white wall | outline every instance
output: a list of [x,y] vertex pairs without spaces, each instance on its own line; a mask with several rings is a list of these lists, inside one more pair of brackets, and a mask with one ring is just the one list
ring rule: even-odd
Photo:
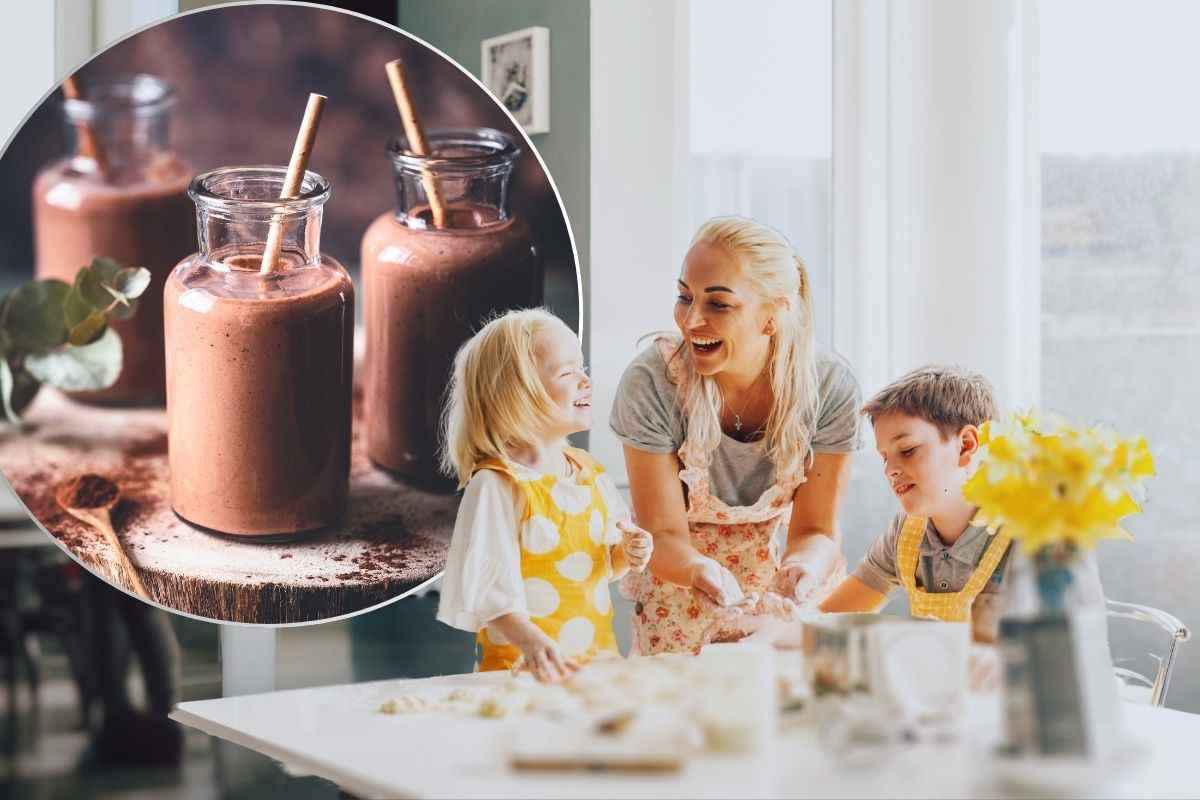
[[594,417],[591,450],[622,485],[626,479],[620,443],[608,429],[608,415],[620,375],[637,350],[638,334],[672,326],[670,296],[686,242],[682,164],[687,152],[687,94],[677,90],[686,66],[686,9],[682,0],[647,3],[640,0],[606,0],[591,3],[591,282],[591,365],[595,386],[593,399]]

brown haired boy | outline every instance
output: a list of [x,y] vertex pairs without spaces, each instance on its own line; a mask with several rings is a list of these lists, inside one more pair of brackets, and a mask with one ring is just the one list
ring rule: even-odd
[[903,511],[895,516],[886,532],[873,542],[861,564],[819,606],[825,612],[866,612],[880,610],[891,591],[901,587],[908,593],[911,615],[954,621],[971,621],[975,640],[994,642],[1004,599],[1002,591],[1010,540],[1003,530],[990,535],[984,526],[973,524],[976,508],[962,496],[962,487],[973,471],[972,461],[979,448],[980,427],[998,414],[991,385],[983,376],[952,366],[927,366],[906,374],[883,389],[864,406],[863,412],[873,423],[877,449],[883,461],[884,474]]

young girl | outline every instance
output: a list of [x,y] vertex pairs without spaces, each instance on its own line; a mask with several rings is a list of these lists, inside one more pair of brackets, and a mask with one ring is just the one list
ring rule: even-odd
[[597,652],[616,653],[609,583],[632,569],[643,570],[651,555],[652,537],[629,522],[629,511],[603,469],[587,453],[567,446],[566,436],[591,427],[591,388],[576,335],[560,320],[541,309],[511,311],[491,321],[460,349],[456,358],[444,420],[443,467],[465,487],[442,580],[438,619],[447,625],[478,633],[478,670],[510,669],[520,658],[541,681],[561,681]]

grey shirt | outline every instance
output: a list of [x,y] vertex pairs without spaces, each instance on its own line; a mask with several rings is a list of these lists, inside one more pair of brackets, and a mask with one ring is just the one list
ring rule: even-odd
[[[970,525],[952,545],[945,544],[930,519],[919,547],[919,556],[915,580],[916,585],[928,592],[956,592],[961,590],[982,558],[991,540],[985,526]],[[852,574],[871,588],[886,595],[902,586],[897,571],[897,543],[908,515],[901,511],[892,520],[886,532],[875,540]],[[972,621],[977,630],[983,629],[993,635],[1008,601],[1006,576],[1013,546],[1011,544],[972,606]],[[1089,585],[1083,588],[1091,595],[1102,596],[1094,555],[1089,553],[1085,560],[1084,579]]]
[[[678,398],[677,388],[669,377],[665,360],[657,345],[651,343],[627,367],[619,384],[610,418],[610,428],[622,442],[636,449],[653,453],[675,453],[681,448],[686,437],[686,423]],[[860,422],[861,390],[848,364],[836,354],[818,351],[816,358],[818,385],[818,410],[816,431],[811,442],[813,453],[840,453],[854,451],[861,446],[861,426]],[[709,480],[713,494],[730,506],[750,506],[774,483],[775,469],[761,441],[743,442],[722,434],[721,441],[710,461]]]

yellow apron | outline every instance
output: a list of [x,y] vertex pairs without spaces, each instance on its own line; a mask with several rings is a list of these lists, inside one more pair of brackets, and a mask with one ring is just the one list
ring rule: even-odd
[[[502,472],[519,487],[526,501],[518,531],[521,559],[521,571],[530,621],[558,643],[564,657],[587,660],[600,651],[618,652],[612,625],[613,616],[609,586],[613,571],[607,540],[609,513],[595,479],[603,470],[586,452],[568,447],[566,456],[579,467],[576,481],[531,473],[496,459],[483,462],[478,468]],[[477,670],[484,671],[511,668],[521,655],[519,649],[505,640],[499,632],[484,626],[476,636],[480,654]]]
[[983,589],[1001,560],[1011,540],[1011,536],[1002,530],[992,535],[992,539],[979,563],[969,577],[963,588],[955,592],[929,592],[916,586],[915,578],[919,555],[920,544],[925,535],[927,518],[908,516],[897,541],[897,569],[899,578],[909,598],[910,616],[917,618],[932,618],[950,622],[970,622],[971,608],[975,598]]

